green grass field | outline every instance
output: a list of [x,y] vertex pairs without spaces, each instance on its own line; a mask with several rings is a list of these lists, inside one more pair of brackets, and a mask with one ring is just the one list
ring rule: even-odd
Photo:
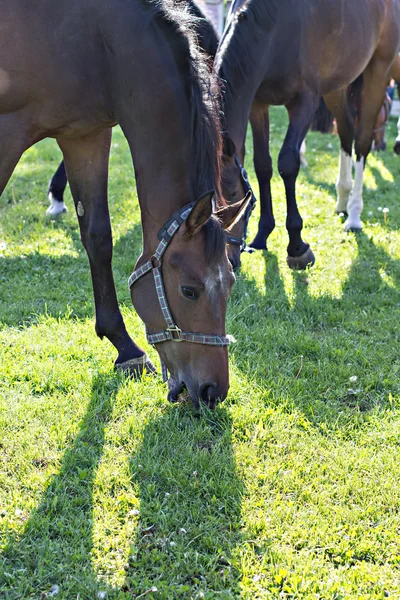
[[[397,181],[400,159],[391,153],[396,127],[393,119],[388,134],[388,152],[370,158],[366,177],[364,231],[358,235],[343,233],[341,219],[334,215],[338,138],[313,134],[308,137],[308,168],[299,176],[298,199],[305,226],[305,240],[311,244],[318,262],[306,273],[291,273],[286,265],[285,205],[282,182],[275,172],[273,182],[277,227],[270,238],[269,252],[246,255],[230,303],[227,329],[238,341],[230,350],[231,390],[228,399],[214,413],[204,410],[201,419],[194,418],[191,405],[169,405],[161,380],[147,377],[136,383],[113,373],[114,348],[94,334],[92,291],[88,267],[69,193],[69,213],[54,223],[45,217],[47,183],[60,158],[55,142],[47,140],[26,153],[0,201],[0,598],[5,600],[54,598],[66,600],[119,599],[227,599],[304,598],[325,599],[400,598],[400,330],[400,210]],[[144,327],[132,309],[126,283],[140,250],[141,232],[129,151],[119,129],[114,131],[110,183],[110,205],[114,236],[114,274],[125,321],[133,337],[146,348]],[[286,117],[283,109],[272,110],[272,134],[274,162],[285,131]],[[247,161],[252,183],[256,186],[249,139]],[[252,216],[250,235],[255,234],[257,215]],[[387,223],[381,209],[389,208]]]

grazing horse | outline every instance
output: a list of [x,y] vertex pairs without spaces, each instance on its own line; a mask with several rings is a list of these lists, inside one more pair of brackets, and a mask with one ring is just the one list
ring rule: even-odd
[[[222,190],[228,201],[244,192],[240,166],[244,159],[247,122],[250,118],[253,131],[255,169],[260,189],[261,214],[257,235],[250,245],[255,249],[266,249],[268,237],[274,228],[270,183],[272,172],[272,164],[269,149],[269,105],[285,105],[289,116],[289,125],[284,143],[279,155],[278,170],[284,182],[287,202],[288,263],[291,268],[303,268],[314,262],[314,256],[308,244],[303,241],[301,234],[303,223],[296,203],[296,181],[300,164],[300,147],[309,128],[321,96],[336,119],[341,143],[340,171],[337,186],[337,211],[348,213],[345,230],[361,229],[362,193],[365,160],[371,148],[373,127],[384,98],[388,77],[399,46],[400,0],[286,0],[236,0],[217,51],[215,70],[225,85],[223,106],[225,115]],[[356,157],[354,188],[352,184],[352,149],[354,137]],[[229,254],[236,264],[240,259],[239,249],[232,247]],[[361,104],[360,116],[355,123],[353,108],[355,101]],[[347,92],[348,86],[357,79],[350,101]],[[243,221],[236,226],[235,234],[240,236],[244,226]]]
[[[207,54],[207,61],[211,61],[210,70],[211,71],[214,58],[217,50],[219,39],[212,24],[202,12],[196,3],[192,0],[181,0],[180,4],[186,7],[189,12],[195,18],[192,27],[200,49]],[[66,212],[67,208],[64,202],[64,194],[67,184],[67,176],[65,168],[64,161],[62,161],[50,181],[48,191],[48,197],[50,204],[46,212],[53,217]]]
[[[112,272],[112,238],[107,196],[108,163],[112,126],[119,123],[129,143],[135,170],[143,233],[143,252],[129,281],[133,304],[146,326],[148,341],[155,345],[164,364],[170,373],[171,401],[186,386],[193,401],[203,400],[211,405],[227,395],[229,384],[227,340],[225,333],[226,304],[234,278],[226,253],[223,225],[212,215],[214,199],[218,202],[220,136],[212,97],[201,83],[209,80],[209,73],[190,36],[191,20],[182,10],[146,0],[58,0],[2,0],[2,35],[0,41],[0,194],[24,151],[44,137],[55,137],[62,151],[78,218],[82,241],[88,255],[94,291],[97,335],[108,338],[118,351],[116,366],[122,370],[136,373],[146,366],[146,354],[128,335],[118,305]],[[227,220],[235,219],[231,210]],[[238,218],[243,207],[239,202]]]

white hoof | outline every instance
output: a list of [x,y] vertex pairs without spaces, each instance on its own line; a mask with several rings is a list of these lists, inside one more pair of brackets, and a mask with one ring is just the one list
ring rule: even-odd
[[360,217],[349,217],[346,221],[344,225],[344,231],[349,232],[353,232],[362,230],[362,223]]
[[46,213],[51,216],[57,216],[60,214],[67,212],[67,208],[64,203],[59,201],[55,199],[52,193],[49,193],[48,196],[49,202],[50,200],[50,205],[47,210]]

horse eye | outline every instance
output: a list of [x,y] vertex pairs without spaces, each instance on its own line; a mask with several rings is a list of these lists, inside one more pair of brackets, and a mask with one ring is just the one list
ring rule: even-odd
[[196,300],[198,297],[198,293],[196,289],[192,287],[188,286],[181,286],[181,290],[184,297],[190,300]]

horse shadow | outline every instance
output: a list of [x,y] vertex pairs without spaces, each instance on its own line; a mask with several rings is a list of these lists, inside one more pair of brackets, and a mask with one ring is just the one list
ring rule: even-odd
[[[130,511],[116,518],[132,521],[130,529],[136,532],[128,540],[130,551],[125,566],[123,586],[107,584],[101,567],[95,567],[98,541],[93,524],[107,518],[107,509],[100,505],[95,480],[102,459],[107,427],[111,420],[116,397],[123,381],[121,377],[103,374],[94,378],[87,410],[75,439],[64,453],[60,470],[50,481],[37,508],[32,511],[21,535],[9,534],[0,561],[0,595],[7,600],[42,597],[77,598],[88,600],[98,597],[121,599],[143,594],[151,598],[191,597],[225,589],[229,590],[227,597],[239,597],[239,578],[234,561],[235,549],[240,541],[240,514],[244,487],[236,467],[232,443],[232,422],[225,408],[219,408],[213,413],[204,408],[202,419],[196,419],[189,407],[164,405],[159,412],[153,410],[129,462],[130,493],[136,492],[140,502],[140,511]],[[112,542],[101,565],[112,565],[114,548]],[[124,444],[131,445],[132,431],[128,427]],[[104,490],[108,498],[113,496],[112,490]]]
[[[98,374],[93,380],[88,407],[75,440],[65,451],[59,472],[50,481],[37,508],[32,511],[21,535],[9,535],[0,559],[0,595],[7,600],[57,595],[59,590],[61,598],[93,598],[93,589],[104,589],[92,567],[92,552],[93,490],[96,472],[102,457],[106,429],[111,417],[114,399],[123,380],[121,376]],[[28,589],[26,582],[31,581]]]
[[[61,231],[70,242],[74,252],[61,254],[56,251],[47,253],[34,252],[12,257],[0,257],[0,305],[1,323],[6,326],[24,326],[34,324],[42,314],[56,318],[68,316],[72,319],[84,319],[93,317],[94,313],[93,293],[88,260],[80,239],[78,227],[61,219],[51,225],[52,229]],[[126,282],[140,253],[142,241],[141,225],[137,222],[126,233],[117,239],[113,249],[113,270],[116,287],[121,306],[131,304]]]
[[157,590],[155,597],[165,599],[180,597],[205,597],[226,593],[227,598],[239,597],[239,574],[235,562],[235,550],[240,543],[241,508],[244,486],[236,466],[232,442],[232,420],[225,408],[219,406],[214,413],[204,408],[200,419],[194,417],[190,406],[169,406],[160,416],[150,420],[144,430],[141,445],[130,461],[132,485],[138,488],[140,500],[140,522],[136,532],[136,538],[132,543],[123,591],[137,595],[150,593],[150,589]]
[[[234,290],[230,320],[231,329],[238,342],[232,349],[232,358],[241,376],[253,379],[269,389],[268,402],[288,412],[301,411],[316,427],[331,431],[341,427],[358,426],[371,411],[391,410],[389,396],[399,394],[400,365],[395,357],[388,363],[388,347],[393,348],[399,338],[396,319],[392,314],[400,305],[400,261],[394,259],[380,246],[362,231],[355,236],[358,253],[352,264],[339,296],[327,294],[316,296],[309,293],[309,274],[305,272],[292,272],[293,295],[288,298],[276,255],[265,253],[265,291],[261,292],[259,285],[244,272],[240,278],[238,287]],[[247,310],[245,335],[237,324],[243,310]]]

